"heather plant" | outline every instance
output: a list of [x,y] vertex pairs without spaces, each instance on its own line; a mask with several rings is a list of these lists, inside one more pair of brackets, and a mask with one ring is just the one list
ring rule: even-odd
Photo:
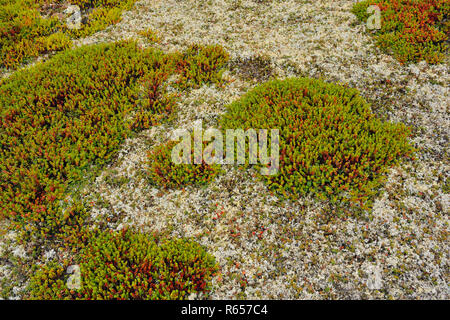
[[177,69],[180,76],[177,82],[178,86],[183,89],[190,88],[197,88],[204,84],[210,84],[223,85],[225,81],[222,76],[229,58],[229,54],[221,46],[217,45],[201,46],[203,45],[194,44],[178,56],[179,61],[177,65]]
[[370,107],[360,95],[357,90],[309,78],[292,78],[285,80],[274,80],[261,85],[252,90],[240,99],[230,104],[220,122],[223,129],[280,129],[280,168],[276,175],[263,176],[270,189],[290,198],[296,198],[309,194],[315,195],[322,199],[328,199],[335,204],[357,204],[364,209],[369,207],[373,196],[383,181],[384,175],[389,167],[397,163],[400,159],[411,156],[413,151],[407,140],[410,131],[405,125],[381,121],[371,113]]
[[381,10],[381,29],[374,31],[377,44],[384,50],[391,52],[401,63],[414,62],[424,60],[430,63],[437,63],[442,62],[448,50],[448,43],[450,28],[448,17],[450,12],[450,2],[446,0],[368,0],[355,4],[353,8],[353,12],[361,21],[366,22],[370,15],[367,11],[367,7],[375,5]]
[[94,231],[89,238],[89,243],[81,249],[76,258],[69,263],[78,263],[80,270],[80,288],[70,288],[67,284],[70,276],[67,272],[69,261],[58,263],[54,261],[42,266],[37,267],[30,280],[29,291],[31,299],[106,299],[110,300],[135,299],[155,300],[162,299],[185,299],[192,293],[200,293],[207,294],[211,287],[210,280],[218,269],[213,256],[209,255],[200,245],[193,241],[184,239],[159,239],[128,230],[120,231]]
[[149,180],[160,187],[167,188],[181,188],[188,185],[199,185],[206,184],[213,180],[218,174],[220,172],[220,168],[217,164],[209,165],[203,159],[201,164],[185,163],[177,164],[173,162],[172,155],[172,151],[174,147],[178,142],[174,141],[170,141],[166,143],[158,146],[148,153],[148,168]]
[[[92,34],[120,21],[122,11],[130,8],[136,0],[120,1],[91,1],[73,0],[74,4],[78,4],[87,17],[79,29],[71,29],[66,25],[66,21],[55,15],[43,16],[44,6],[50,1],[40,0],[0,0],[0,67],[14,69],[29,59],[47,53],[64,50],[72,46],[72,39]],[[56,4],[63,4],[63,1],[51,1]]]
[[143,51],[133,42],[120,42],[113,44],[103,44],[83,47],[59,54],[45,63],[15,73],[0,83],[0,216],[10,218],[21,230],[47,237],[75,223],[83,211],[81,203],[64,203],[68,186],[79,183],[92,168],[100,167],[111,159],[123,140],[132,133],[164,120],[173,109],[173,99],[163,91],[164,81],[175,68],[168,57],[152,47]]

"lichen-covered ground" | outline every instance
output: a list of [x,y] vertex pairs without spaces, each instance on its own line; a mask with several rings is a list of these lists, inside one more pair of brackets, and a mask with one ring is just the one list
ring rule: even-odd
[[[221,44],[231,55],[230,71],[224,76],[232,81],[222,89],[214,86],[206,86],[183,95],[178,104],[177,119],[170,125],[155,127],[126,142],[115,161],[105,169],[92,185],[83,186],[80,191],[93,203],[93,215],[108,215],[111,227],[120,229],[127,225],[134,225],[148,232],[157,232],[173,236],[194,238],[215,256],[222,270],[215,280],[211,299],[324,299],[370,299],[383,298],[406,299],[449,299],[449,171],[448,146],[449,118],[448,62],[432,66],[425,63],[402,65],[392,57],[381,52],[351,11],[354,0],[285,0],[144,0],[136,3],[134,9],[123,14],[123,21],[88,38],[77,40],[77,45],[139,37],[139,32],[152,28],[163,40],[155,45],[166,51],[185,49],[190,43]],[[206,187],[189,187],[180,191],[162,191],[151,186],[146,179],[145,164],[146,154],[154,146],[169,139],[173,129],[191,127],[194,120],[202,119],[207,126],[214,126],[225,105],[237,99],[251,88],[272,76],[279,78],[291,76],[309,76],[348,85],[359,89],[378,115],[392,121],[400,121],[414,127],[413,143],[418,148],[417,159],[392,169],[387,182],[371,211],[358,216],[335,217],[326,204],[311,198],[292,202],[279,200],[255,176],[253,170],[243,170],[232,166],[224,167],[225,172]],[[28,261],[23,247],[14,244],[14,233],[3,235],[3,257],[0,263],[2,277],[18,280],[11,297],[20,298],[24,282],[16,265]],[[49,258],[56,253],[48,251]]]

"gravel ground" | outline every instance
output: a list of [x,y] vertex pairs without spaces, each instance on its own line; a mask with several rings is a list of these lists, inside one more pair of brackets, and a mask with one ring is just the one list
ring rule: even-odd
[[[406,299],[449,299],[449,248],[448,244],[449,180],[448,137],[449,121],[448,63],[432,66],[425,63],[402,65],[376,48],[372,39],[350,11],[354,1],[215,0],[145,0],[137,2],[133,10],[124,13],[122,22],[88,38],[77,41],[77,45],[130,38],[139,38],[139,32],[152,27],[162,38],[159,47],[165,51],[182,50],[192,43],[221,44],[231,55],[230,71],[224,76],[232,82],[223,89],[208,85],[183,95],[178,104],[177,119],[169,125],[155,127],[126,142],[115,161],[83,192],[93,200],[93,216],[110,216],[113,229],[132,225],[149,232],[158,232],[172,236],[193,237],[215,256],[222,270],[215,280],[211,299],[376,299],[383,298]],[[358,88],[366,99],[372,103],[374,112],[391,121],[401,121],[415,128],[413,142],[419,150],[416,161],[406,163],[391,170],[386,185],[380,193],[371,212],[343,218],[334,217],[327,204],[311,199],[302,199],[296,202],[282,201],[268,191],[265,185],[255,177],[255,172],[230,166],[224,168],[225,172],[206,187],[190,187],[183,190],[161,191],[151,186],[145,178],[145,155],[156,144],[166,141],[174,128],[189,128],[194,120],[202,119],[207,126],[214,126],[227,103],[237,99],[255,85],[270,76],[281,78],[292,76],[306,76],[324,79]],[[11,271],[10,263],[0,261],[0,273],[7,277]],[[19,247],[15,247],[11,256],[25,255]],[[20,298],[20,287],[15,290]]]

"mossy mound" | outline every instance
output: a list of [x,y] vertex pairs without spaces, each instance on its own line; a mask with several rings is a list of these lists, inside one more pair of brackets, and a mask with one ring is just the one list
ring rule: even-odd
[[358,203],[362,206],[370,203],[370,199],[383,179],[383,175],[388,168],[404,157],[410,156],[413,150],[407,140],[410,131],[402,124],[395,124],[379,120],[371,112],[370,107],[356,90],[319,80],[304,78],[293,78],[285,80],[274,80],[256,87],[239,100],[229,105],[221,121],[222,129],[280,129],[280,168],[276,175],[263,176],[271,189],[289,197],[296,198],[311,193],[323,198],[328,198],[333,202]]
[[68,281],[76,285],[76,280],[71,282],[67,273],[68,261],[61,264],[54,262],[37,268],[30,281],[29,291],[31,299],[58,299],[131,300],[186,299],[192,293],[200,293],[207,294],[211,287],[210,281],[217,269],[214,258],[205,251],[203,247],[193,241],[180,239],[170,240],[159,240],[140,233],[128,231],[115,232],[97,232],[90,236],[90,243],[82,249],[76,259],[80,272],[80,288],[68,287]]
[[412,62],[416,62],[424,60],[430,63],[438,63],[443,61],[448,50],[448,42],[450,31],[450,23],[448,19],[450,12],[450,2],[447,0],[423,0],[419,1],[403,0],[367,0],[355,4],[353,8],[353,12],[362,22],[367,22],[371,14],[367,12],[368,7],[373,6],[377,6],[381,12],[381,28],[377,30],[373,30],[378,45],[383,49],[392,53],[401,63]]

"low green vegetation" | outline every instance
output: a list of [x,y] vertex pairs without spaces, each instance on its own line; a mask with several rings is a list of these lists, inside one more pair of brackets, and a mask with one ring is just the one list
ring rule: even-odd
[[67,189],[85,179],[86,175],[110,161],[126,137],[137,131],[148,128],[167,119],[175,107],[175,94],[168,94],[165,89],[171,74],[190,74],[189,70],[182,69],[179,65],[192,66],[182,62],[183,52],[167,55],[153,48],[140,49],[135,42],[121,42],[112,44],[102,44],[83,47],[58,54],[47,62],[15,73],[0,83],[0,216],[10,218],[22,232],[48,238],[60,233],[75,217],[82,216],[83,204],[67,202]]
[[[193,44],[186,51],[166,54],[155,48],[142,48],[134,41],[98,44],[71,49],[73,39],[89,35],[119,21],[123,10],[130,9],[136,0],[72,0],[71,4],[81,7],[84,18],[80,29],[71,29],[65,24],[64,1],[36,0],[0,0],[0,68],[14,69],[40,55],[59,51],[47,61],[16,72],[0,81],[0,220],[9,220],[7,225],[18,231],[19,241],[32,251],[34,261],[45,262],[29,267],[25,262],[20,271],[30,277],[24,299],[187,299],[193,293],[207,298],[218,269],[215,259],[200,245],[191,239],[169,239],[128,229],[112,230],[106,213],[90,220],[90,207],[78,191],[114,159],[124,140],[150,127],[172,120],[180,92],[211,84],[222,86],[227,82],[223,76],[231,56],[220,46]],[[369,105],[355,89],[310,78],[290,78],[261,84],[227,107],[227,111],[219,120],[220,129],[280,129],[280,169],[274,176],[260,176],[271,190],[284,197],[294,199],[311,195],[335,205],[370,208],[385,179],[389,168],[413,157],[415,150],[408,141],[411,131],[403,124],[382,121],[373,114]],[[447,0],[368,0],[355,5],[353,11],[361,21],[368,21],[367,6],[378,5],[382,12],[382,29],[374,32],[378,44],[402,62],[425,60],[430,63],[440,63],[446,55],[449,29]],[[146,161],[149,181],[161,189],[176,189],[191,185],[206,185],[222,171],[220,165],[196,164],[174,164],[171,151],[178,142],[171,141],[157,146],[149,152]],[[268,57],[255,56],[247,59],[237,59],[234,63],[239,75],[247,81],[265,81],[274,75]],[[104,179],[109,187],[128,187],[129,177],[114,173]],[[67,283],[75,275],[68,272],[74,264],[80,267],[80,288],[71,288]],[[149,28],[140,34],[150,43],[160,42],[160,36]],[[48,262],[41,253],[52,248],[58,253]],[[9,285],[1,293],[7,298],[15,286]],[[449,192],[448,180],[442,184],[442,192]],[[244,289],[247,281],[239,278]]]
[[[8,217],[28,231],[40,233],[45,236],[51,235],[64,226],[72,213],[72,209],[64,210],[61,201],[65,199],[65,192],[68,186],[81,180],[92,166],[101,166],[110,160],[125,138],[135,131],[143,129],[159,121],[171,112],[173,105],[168,95],[161,91],[163,81],[173,69],[169,58],[160,52],[152,49],[142,50],[133,42],[114,43],[83,47],[59,54],[46,63],[15,73],[0,84],[0,178],[0,216]],[[152,79],[152,85],[147,84]]]
[[145,39],[151,43],[158,43],[161,41],[161,37],[159,36],[157,32],[156,32],[151,29],[147,29],[147,30],[140,32],[139,34],[145,38]]
[[276,175],[263,176],[271,189],[287,197],[296,198],[309,194],[328,199],[333,203],[358,204],[364,208],[370,205],[373,196],[382,182],[387,169],[403,158],[412,156],[413,150],[407,140],[410,130],[403,125],[380,121],[372,114],[369,106],[356,90],[319,80],[304,78],[293,78],[285,80],[274,80],[261,85],[252,90],[240,99],[230,104],[221,120],[221,128],[226,129],[280,129],[280,169]]
[[156,147],[148,155],[148,172],[150,181],[163,188],[181,188],[190,185],[198,185],[207,184],[217,176],[220,171],[219,165],[208,165],[203,159],[201,164],[175,164],[172,160],[171,156],[173,148],[178,142],[174,141],[169,141],[169,142]]
[[448,18],[450,13],[450,2],[446,0],[367,0],[355,4],[353,8],[353,12],[361,22],[366,22],[371,14],[367,12],[367,8],[373,5],[377,6],[381,11],[381,29],[377,30],[373,30],[377,44],[383,49],[390,52],[402,63],[413,62],[424,60],[430,63],[438,63],[443,61],[448,50],[448,42],[450,31],[450,22]]
[[78,5],[83,13],[83,19],[79,28],[69,28],[66,23],[66,19],[73,13],[64,13],[66,1],[58,0],[0,0],[0,67],[14,69],[29,59],[46,53],[64,50],[72,46],[72,39],[90,35],[120,21],[122,12],[131,8],[135,0],[120,1],[116,0],[105,1],[77,0],[70,1],[74,5]]
[[80,266],[80,288],[69,288],[67,283],[71,274],[66,273],[69,261],[58,262],[54,261],[38,268],[33,274],[30,281],[29,292],[31,299],[72,299],[107,300],[137,299],[141,300],[178,299],[186,299],[191,293],[200,293],[207,294],[211,287],[210,281],[218,269],[214,258],[206,252],[204,248],[192,241],[183,239],[165,240],[155,238],[128,230],[115,232],[108,231],[94,232],[89,236],[90,242],[85,246],[71,263]]
[[225,70],[226,65],[229,60],[229,55],[221,46],[215,45],[203,46],[195,44],[189,47],[179,58],[178,69],[181,70],[179,79],[177,81],[178,85],[181,89],[192,88],[197,88],[204,84],[215,84],[219,86],[224,84],[225,82],[222,75]]
[[[57,54],[46,62],[14,73],[0,82],[0,218],[8,220],[19,233],[20,241],[26,241],[34,249],[33,254],[38,254],[42,244],[68,253],[68,261],[55,261],[35,268],[29,290],[31,299],[184,299],[191,293],[199,292],[208,293],[210,279],[216,269],[213,258],[194,242],[183,240],[158,240],[133,232],[94,231],[89,206],[77,191],[81,185],[88,183],[105,164],[111,161],[125,139],[144,129],[171,119],[178,93],[167,93],[169,78],[176,75],[191,75],[191,64],[183,62],[183,57],[196,58],[193,52],[165,54],[154,48],[141,49],[134,40],[86,46]],[[83,289],[71,292],[64,282],[67,278],[66,269],[69,260],[80,264],[82,273]],[[218,70],[209,69],[209,76],[219,81]],[[206,63],[208,59],[200,45],[198,52]],[[198,84],[208,80],[195,78]],[[189,84],[178,83],[189,90]]]

